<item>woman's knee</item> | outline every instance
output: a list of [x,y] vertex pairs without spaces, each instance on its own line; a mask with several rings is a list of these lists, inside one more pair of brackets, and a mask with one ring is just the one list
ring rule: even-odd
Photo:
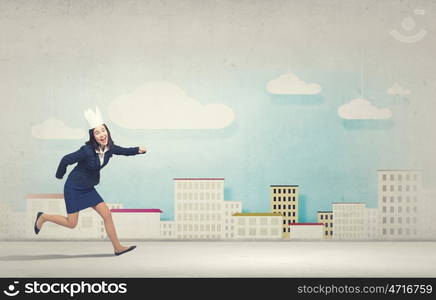
[[111,210],[106,210],[108,211],[105,211],[101,214],[102,218],[106,221],[112,220],[112,215],[110,211]]
[[78,219],[76,218],[70,219],[72,218],[67,218],[68,222],[68,227],[72,229],[76,227],[78,223]]

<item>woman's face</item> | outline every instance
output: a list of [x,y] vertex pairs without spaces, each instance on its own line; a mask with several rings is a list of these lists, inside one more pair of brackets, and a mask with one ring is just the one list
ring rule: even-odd
[[93,133],[96,140],[101,147],[103,147],[107,145],[108,141],[108,134],[106,129],[104,125],[97,126],[99,127],[94,128]]

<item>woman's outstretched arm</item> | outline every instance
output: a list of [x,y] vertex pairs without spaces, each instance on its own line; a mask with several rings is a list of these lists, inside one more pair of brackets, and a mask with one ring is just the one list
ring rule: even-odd
[[80,149],[72,153],[65,155],[61,160],[57,169],[55,177],[61,180],[66,172],[66,170],[68,165],[71,165],[80,161],[86,158],[86,155],[85,150],[83,145]]
[[146,152],[145,148],[143,147],[129,147],[125,148],[120,146],[114,145],[113,146],[112,150],[115,155],[122,155],[129,156],[133,155],[142,154]]

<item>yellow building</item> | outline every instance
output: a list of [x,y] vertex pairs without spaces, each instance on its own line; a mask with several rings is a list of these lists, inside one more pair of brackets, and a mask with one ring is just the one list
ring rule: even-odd
[[317,222],[319,223],[323,223],[324,225],[324,238],[327,239],[332,239],[333,235],[333,212],[331,211],[318,211],[317,214]]
[[274,213],[279,213],[283,216],[282,233],[282,238],[289,238],[289,224],[299,222],[298,210],[299,196],[299,185],[271,185],[271,196],[270,200],[271,206],[271,211]]

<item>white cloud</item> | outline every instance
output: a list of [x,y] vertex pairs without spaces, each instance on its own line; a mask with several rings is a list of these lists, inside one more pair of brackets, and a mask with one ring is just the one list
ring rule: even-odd
[[78,128],[71,128],[66,125],[62,121],[55,118],[50,118],[43,122],[43,123],[32,126],[31,130],[32,134],[35,138],[42,139],[80,139],[86,136],[86,131],[82,129]]
[[273,79],[267,83],[266,87],[269,92],[275,94],[308,94],[306,95],[317,94],[321,92],[321,86],[315,83],[307,83],[300,79],[295,75],[290,73],[279,76],[278,78]]
[[108,113],[112,121],[122,127],[133,129],[217,129],[226,127],[234,121],[234,114],[231,108],[223,104],[202,104],[186,95],[183,90],[173,83],[156,81],[158,82],[149,82],[141,86],[131,93],[119,97],[110,103],[108,109]]
[[411,93],[410,90],[408,90],[404,88],[400,85],[398,83],[394,83],[392,87],[390,87],[387,91],[388,94],[393,95],[407,95]]
[[339,116],[344,119],[389,119],[392,115],[391,111],[386,108],[379,108],[371,104],[367,99],[358,98],[350,101],[350,102],[343,105],[339,107],[337,111]]

